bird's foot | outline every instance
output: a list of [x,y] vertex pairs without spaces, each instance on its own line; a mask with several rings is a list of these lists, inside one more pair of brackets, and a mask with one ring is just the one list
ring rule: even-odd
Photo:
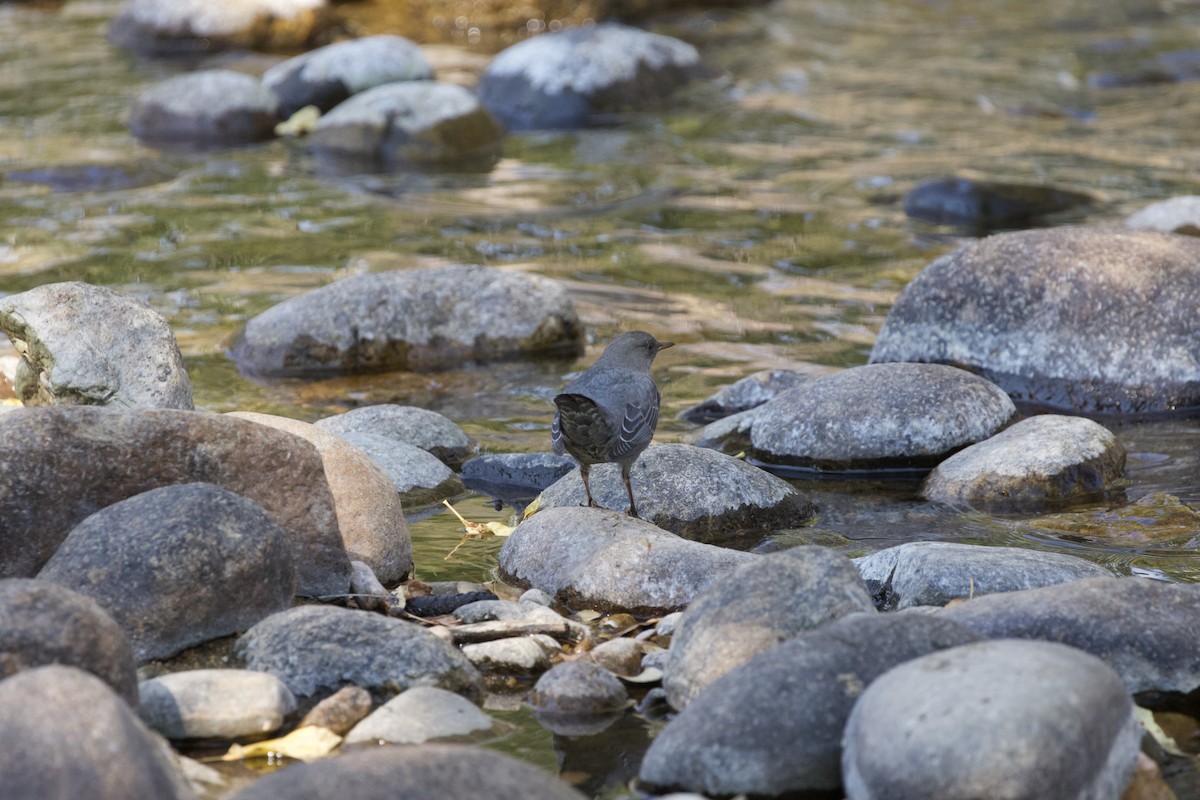
[[629,516],[636,519],[643,519],[638,513],[636,509],[631,507],[626,514]]

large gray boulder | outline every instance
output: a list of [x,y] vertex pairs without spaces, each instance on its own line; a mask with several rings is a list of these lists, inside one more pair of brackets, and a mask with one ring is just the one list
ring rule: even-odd
[[321,117],[309,138],[309,144],[318,157],[335,166],[353,169],[391,170],[412,165],[452,165],[458,169],[476,168],[490,169],[498,157],[505,130],[470,91],[458,85],[422,80],[383,84],[354,95]]
[[[708,449],[680,444],[660,444],[648,446],[631,468],[631,482],[639,514],[655,525],[689,539],[712,542],[734,539],[741,535],[803,525],[816,515],[816,506],[788,482],[745,462]],[[590,472],[590,488],[596,503],[607,509],[628,510],[628,497],[617,463],[595,465]],[[539,508],[578,506],[587,501],[579,469],[575,469],[546,489],[540,496]]]
[[387,699],[414,685],[433,685],[474,698],[482,694],[482,680],[477,670],[457,648],[417,625],[378,614],[331,606],[299,606],[263,619],[238,639],[236,650],[248,669],[263,671],[279,677],[297,697],[325,696],[349,684],[365,688],[381,699]]
[[1123,445],[1107,428],[1087,418],[1056,415],[1038,415],[1021,421],[993,437],[973,445],[951,456],[936,467],[925,481],[921,491],[927,499],[952,505],[999,509],[1022,508],[1061,503],[1098,495],[1113,488],[1124,472],[1126,454]]
[[511,583],[541,589],[570,607],[625,611],[649,615],[671,612],[687,605],[701,588],[723,572],[760,556],[685,540],[652,524],[618,512],[584,507],[561,507],[541,510],[520,524],[501,546],[499,565],[502,576]]
[[991,436],[1013,416],[1016,407],[999,387],[969,372],[942,365],[918,364],[876,364],[851,368],[813,379],[779,395],[753,412],[750,457],[766,463],[816,469],[843,470],[929,468],[956,450]]
[[433,71],[417,44],[401,36],[377,35],[334,43],[288,59],[268,69],[262,76],[262,85],[278,98],[280,117],[287,118],[304,106],[313,105],[325,112],[355,94],[385,83],[414,80],[427,80],[433,78]]
[[583,326],[563,286],[542,277],[462,265],[356,275],[285,301],[250,320],[232,351],[235,359],[246,371],[270,375],[308,375],[338,372],[369,372],[389,370],[426,370],[460,365],[465,361],[489,361],[540,355],[576,355],[583,351]]
[[0,745],[5,755],[0,761],[0,785],[6,798],[70,798],[74,800],[127,800],[131,798],[154,798],[158,800],[184,800],[193,796],[177,773],[168,748],[143,725],[134,711],[99,678],[71,666],[51,665],[32,669],[0,681]]
[[941,649],[976,641],[979,636],[953,623],[923,615],[878,614],[851,613],[821,627],[801,633],[755,657],[711,683],[658,734],[641,764],[640,781],[657,786],[674,787],[715,796],[744,794],[764,796],[834,791],[841,785],[841,741],[846,720],[863,689],[884,672],[905,661]]
[[846,724],[843,768],[846,796],[851,800],[877,800],[883,798],[1059,798],[1075,800],[1118,800],[1132,776],[1143,734],[1132,703],[1119,678],[1099,659],[1067,646],[1043,642],[1002,641],[969,644],[920,657],[894,668],[865,689]]
[[522,41],[497,54],[480,79],[479,92],[482,103],[511,130],[579,128],[603,113],[658,107],[669,95],[701,73],[697,49],[679,40],[611,22],[549,33]]
[[719,576],[700,592],[686,610],[673,635],[662,682],[670,705],[680,710],[717,679],[756,656],[793,637],[854,612],[876,613],[871,595],[852,561],[833,551],[816,546],[803,546],[762,557]]
[[970,628],[985,637],[1035,639],[1066,644],[1101,658],[1120,675],[1130,693],[1155,692],[1187,694],[1200,687],[1200,652],[1195,645],[1200,639],[1200,586],[1192,584],[1173,584],[1140,578],[1095,577],[1029,590],[988,595],[972,599],[937,612],[940,616]]
[[278,118],[278,100],[252,76],[228,70],[207,70],[175,76],[144,91],[133,104],[130,114],[130,128],[134,136],[150,143],[177,145],[181,143],[231,145],[247,143],[272,138]]
[[312,443],[320,455],[336,511],[339,530],[347,553],[351,559],[367,563],[380,581],[393,585],[407,578],[412,569],[412,545],[400,497],[390,477],[365,453],[340,437],[300,420],[254,412],[233,412],[229,415],[286,432]]
[[192,388],[174,335],[165,319],[142,300],[106,288],[81,282],[67,282],[44,285],[28,291],[0,298],[0,331],[11,340],[20,354],[13,386],[25,405],[75,404],[138,408],[193,409]]
[[1200,301],[1200,242],[1193,238],[1147,231],[1083,227],[1065,227],[1000,234],[966,244],[933,262],[908,285],[891,309],[872,352],[871,362],[914,361],[949,363],[977,372],[1001,385],[1013,398],[1054,408],[1092,412],[1148,412],[1180,409],[1200,404],[1200,349],[1194,346],[1200,320],[1194,312]]
[[320,456],[312,445],[292,435],[225,415],[162,409],[130,411],[91,407],[18,408],[0,416],[0,577],[33,577],[76,525],[97,510],[151,489],[183,483],[209,482],[256,501],[286,533],[297,568],[297,593],[310,596],[345,594],[351,573]]
[[211,484],[197,483],[161,487],[105,507],[76,525],[37,577],[60,584],[93,598],[114,618],[128,636],[138,662],[169,657],[192,645],[245,630],[265,616],[290,607],[295,588],[295,569],[287,535],[256,502]]
[[89,597],[49,581],[30,579],[2,579],[0,583],[0,680],[25,670],[48,664],[72,666],[90,672],[103,680],[133,707],[138,703],[138,688],[132,648],[123,630],[101,606]]
[[374,748],[332,758],[285,767],[229,795],[228,800],[345,800],[348,787],[353,787],[354,800],[392,800],[403,797],[437,798],[446,800],[585,800],[585,795],[534,766],[494,750],[467,746],[426,744],[417,746]]
[[925,541],[905,543],[856,560],[857,566],[872,594],[885,609],[899,609],[916,606],[942,606],[956,599],[1041,587],[1091,577],[1111,577],[1112,573],[1100,565],[1072,555],[1014,547],[996,547],[944,542]]

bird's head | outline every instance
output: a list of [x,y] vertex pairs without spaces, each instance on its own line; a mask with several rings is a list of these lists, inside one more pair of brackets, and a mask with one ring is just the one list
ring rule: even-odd
[[612,340],[596,363],[601,364],[648,370],[658,352],[663,349],[673,346],[674,342],[664,342],[656,340],[652,335],[643,331],[632,331],[621,334]]

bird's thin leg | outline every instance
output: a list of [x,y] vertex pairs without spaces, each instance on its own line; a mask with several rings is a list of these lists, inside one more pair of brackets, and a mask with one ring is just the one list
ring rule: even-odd
[[635,518],[640,518],[636,508],[633,492],[631,485],[629,470],[631,465],[626,464],[622,464],[622,478],[627,491],[630,503],[630,508],[629,515]]
[[584,486],[587,499],[587,507],[599,507],[593,498],[590,490],[589,477],[590,465],[582,464],[580,466],[581,475]]

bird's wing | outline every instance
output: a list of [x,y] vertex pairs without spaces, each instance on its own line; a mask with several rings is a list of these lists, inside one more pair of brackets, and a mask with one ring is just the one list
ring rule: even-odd
[[582,457],[592,463],[599,463],[608,460],[609,442],[616,428],[605,416],[603,411],[594,400],[581,394],[561,393],[554,398],[559,435],[557,440],[562,447],[578,459]]
[[659,414],[660,394],[651,382],[650,391],[637,401],[628,403],[625,409],[619,437],[609,450],[609,457],[616,461],[635,455],[648,446],[656,429]]
[[565,451],[561,429],[560,413],[556,406],[551,428],[551,440],[553,452],[557,455],[563,455]]

